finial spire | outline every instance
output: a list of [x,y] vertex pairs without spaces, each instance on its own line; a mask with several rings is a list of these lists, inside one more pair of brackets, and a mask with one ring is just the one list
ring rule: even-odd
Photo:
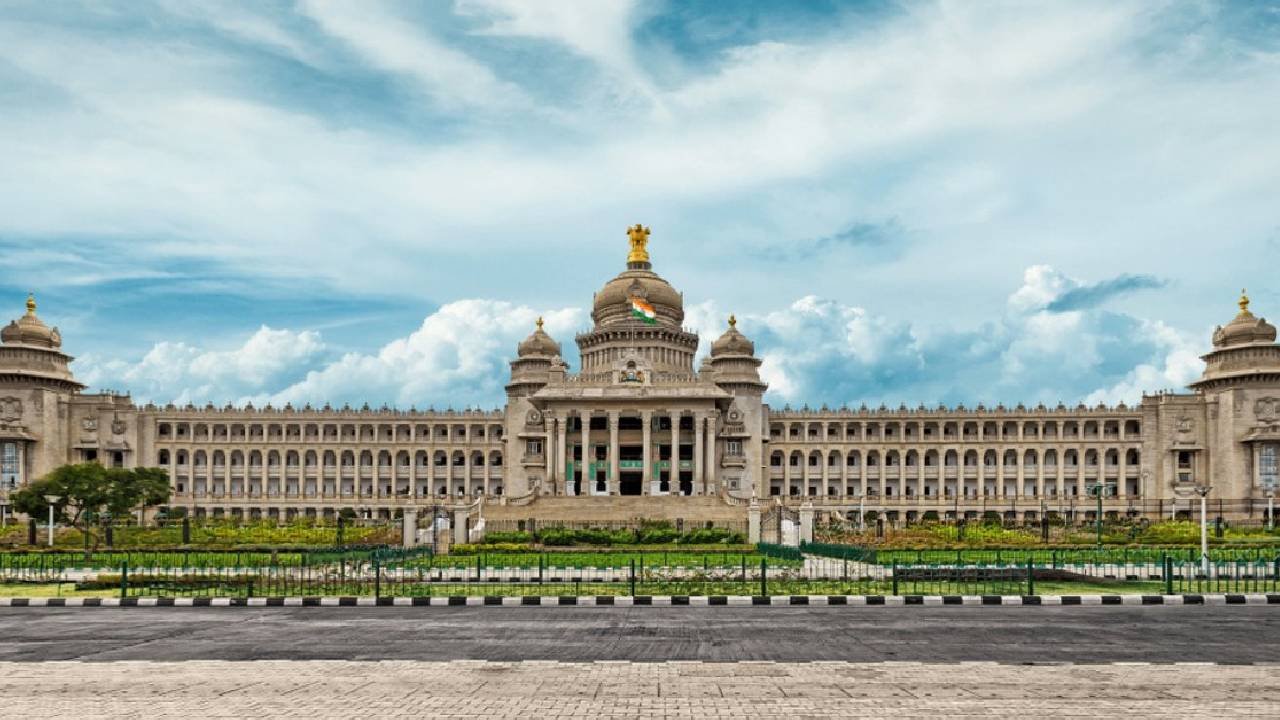
[[728,323],[730,328],[736,328],[736,318],[734,314],[731,314],[728,319]]
[[536,327],[540,332],[543,328],[544,321],[542,316],[539,316],[536,321]]
[[1250,313],[1248,309],[1250,302],[1246,289],[1242,289],[1240,298],[1238,304],[1241,314],[1246,315]]
[[631,245],[631,249],[627,259],[628,264],[635,263],[649,263],[649,256],[647,250],[647,243],[650,232],[649,228],[638,223],[634,226],[628,228],[627,232]]
[[29,292],[26,302],[26,314],[29,316],[34,316],[36,309],[36,302],[33,294]]

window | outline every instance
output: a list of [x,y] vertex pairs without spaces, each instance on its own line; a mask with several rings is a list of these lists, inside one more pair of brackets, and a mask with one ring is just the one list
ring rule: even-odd
[[526,454],[533,456],[542,455],[542,441],[538,440],[528,440],[526,443]]
[[17,442],[7,442],[0,445],[0,481],[6,489],[15,489],[21,481]]
[[730,456],[742,456],[742,442],[739,440],[728,440],[726,444],[726,454]]

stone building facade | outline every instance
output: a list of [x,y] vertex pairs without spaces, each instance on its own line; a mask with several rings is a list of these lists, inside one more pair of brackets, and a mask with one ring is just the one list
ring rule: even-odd
[[569,372],[560,344],[539,326],[515,348],[504,409],[491,412],[411,411],[316,407],[213,407],[137,405],[126,395],[88,393],[74,377],[59,332],[40,321],[32,298],[24,315],[3,329],[0,345],[0,507],[11,491],[64,463],[94,461],[118,467],[159,466],[170,472],[173,504],[197,516],[287,519],[331,516],[347,507],[368,517],[391,517],[404,510],[444,504],[534,519],[577,507],[578,517],[669,516],[674,506],[691,520],[745,513],[748,500],[811,505],[827,513],[877,512],[892,520],[977,516],[994,511],[1009,519],[1033,520],[1047,513],[1090,519],[1100,504],[1107,515],[1163,517],[1187,511],[1204,485],[1222,515],[1260,518],[1275,483],[1280,441],[1280,353],[1275,327],[1250,313],[1246,296],[1235,319],[1215,331],[1204,374],[1186,393],[1145,395],[1136,406],[774,409],[766,405],[756,349],[729,318],[727,329],[695,368],[699,337],[684,326],[683,296],[653,270],[648,253],[648,228],[630,227],[627,267],[594,295],[591,330],[577,336],[579,372]]

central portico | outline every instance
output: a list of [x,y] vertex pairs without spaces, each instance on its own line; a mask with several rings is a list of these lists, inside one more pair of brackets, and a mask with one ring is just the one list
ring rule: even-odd
[[520,344],[507,388],[510,406],[522,410],[507,414],[519,427],[508,427],[508,437],[521,444],[521,469],[530,494],[572,496],[751,495],[760,461],[751,439],[763,436],[762,398],[766,385],[760,381],[752,344],[738,332],[733,322],[698,370],[693,369],[699,336],[683,326],[683,296],[653,270],[647,249],[649,229],[637,224],[627,230],[630,247],[626,268],[594,295],[591,331],[577,335],[581,372],[569,374],[558,344],[538,325],[533,334]]

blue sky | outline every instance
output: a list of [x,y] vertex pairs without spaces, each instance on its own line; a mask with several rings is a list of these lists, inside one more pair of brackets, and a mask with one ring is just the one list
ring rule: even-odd
[[773,405],[1134,402],[1145,391],[1179,387],[1197,375],[1212,327],[1231,318],[1239,287],[1248,287],[1260,315],[1280,307],[1274,276],[1280,249],[1280,4],[1195,2],[827,2],[667,3],[462,0],[435,2],[133,2],[6,2],[0,13],[0,298],[17,316],[28,289],[38,293],[43,318],[60,326],[83,381],[154,401],[499,406],[508,357],[540,313],[576,363],[571,336],[587,326],[591,293],[624,265],[626,225],[649,224],[655,268],[685,293],[689,324],[711,340],[732,311],[759,347]]

